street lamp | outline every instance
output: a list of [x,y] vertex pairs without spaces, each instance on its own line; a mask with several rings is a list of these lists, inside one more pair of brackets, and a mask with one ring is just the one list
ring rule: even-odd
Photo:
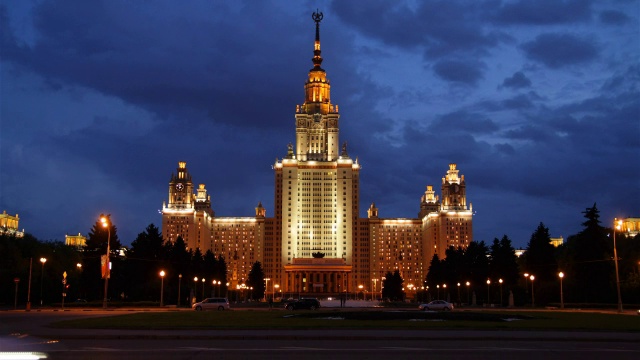
[[197,284],[198,278],[197,276],[192,280],[194,280],[194,284],[193,293],[195,299],[193,300],[197,301]]
[[532,286],[532,292],[531,290],[532,294],[531,294],[532,296],[532,307],[536,306],[535,305],[534,298],[534,284],[533,282],[535,278],[534,275],[530,275],[529,279],[531,280]]
[[504,305],[503,304],[503,296],[502,287],[503,281],[500,277],[499,281],[500,287],[500,306]]
[[159,274],[161,278],[161,286],[160,303],[160,307],[163,307],[163,282],[165,274],[165,272],[163,269]]
[[467,303],[470,307],[471,304],[470,303],[470,295],[469,293],[470,283],[468,280],[465,284],[467,288],[467,301],[468,299]]
[[[274,290],[277,291],[278,291],[278,290],[280,286],[279,284],[276,284],[272,286],[276,289]],[[274,293],[273,298],[275,302],[275,292]]]
[[178,278],[179,278],[178,294],[177,307],[178,309],[180,306],[180,293],[182,274],[179,274]]
[[447,286],[446,284],[443,284],[443,292],[444,292],[443,296],[446,298],[447,298],[447,294],[446,290]]
[[363,298],[364,296],[363,289],[363,285],[358,285],[358,289],[361,290],[359,291],[363,293]]
[[205,280],[205,278],[202,278],[202,297],[203,301],[205,299],[204,296]]
[[41,279],[40,299],[41,307],[43,304],[43,300],[42,296],[43,290],[43,285],[44,267],[45,262],[46,264],[47,259],[43,257],[39,259],[42,264]]
[[103,227],[107,229],[108,232],[107,247],[105,259],[105,262],[103,266],[103,273],[105,281],[104,282],[104,289],[103,308],[107,309],[107,300],[108,284],[108,280],[110,276],[110,230],[111,224],[110,219],[110,215],[100,214],[100,221]]
[[460,288],[461,285],[458,281],[457,285],[458,295],[458,306],[461,306]]
[[264,299],[266,303],[267,300],[268,286],[268,282],[272,279],[268,278],[265,278],[265,283],[266,281],[265,288],[265,292]]
[[439,293],[440,287],[439,283],[438,285],[437,283],[437,298],[440,299]]
[[488,287],[487,296],[487,307],[490,303],[490,286],[491,282],[490,279],[487,279],[487,289]]
[[617,218],[614,218],[613,240],[614,258],[616,281],[617,296],[618,304],[618,312],[622,314],[623,310],[621,296],[620,285],[618,265],[618,261],[616,243],[616,230],[621,230],[622,220],[618,220]]
[[558,274],[560,281],[560,293],[561,309],[564,309],[563,292],[563,280],[564,274],[563,272],[559,272]]

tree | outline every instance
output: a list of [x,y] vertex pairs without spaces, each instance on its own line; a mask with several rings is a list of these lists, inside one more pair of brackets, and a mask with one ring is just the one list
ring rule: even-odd
[[568,237],[564,262],[567,266],[565,283],[570,290],[567,294],[572,301],[587,302],[614,302],[616,297],[614,289],[615,281],[609,236],[609,230],[600,226],[599,213],[595,203],[592,208],[587,208],[583,213],[587,220],[581,224],[585,227],[579,234]]
[[395,269],[394,273],[387,272],[383,281],[382,297],[394,301],[402,301],[404,298],[403,283],[404,281],[401,276],[399,270]]
[[551,243],[549,229],[541,222],[533,233],[527,246],[526,251],[523,256],[524,270],[530,274],[534,274],[536,281],[541,283],[546,282],[557,282],[558,269],[554,247]]
[[445,276],[443,266],[441,262],[437,253],[432,257],[425,282],[425,286],[429,286],[435,288],[437,284],[443,284]]
[[124,277],[124,268],[115,255],[118,249],[122,247],[117,234],[117,228],[113,223],[109,223],[109,229],[105,228],[98,219],[89,232],[85,247],[82,254],[83,258],[82,284],[88,300],[95,300],[102,299],[104,290],[101,272],[101,256],[106,254],[107,242],[109,242],[110,250],[110,259],[112,263],[112,269],[107,297],[111,298],[113,294],[119,294],[122,289],[123,284],[121,281]]
[[248,275],[248,278],[246,283],[248,287],[252,287],[251,296],[253,300],[258,300],[264,297],[265,291],[265,276],[262,267],[261,262],[257,261],[252,265],[252,268]]
[[[135,240],[131,243],[131,248],[127,255],[125,266],[127,275],[124,280],[126,284],[125,289],[125,294],[129,300],[156,300],[160,285],[157,282],[159,271],[164,269],[167,274],[174,274],[173,268],[166,266],[165,259],[166,248],[159,230],[154,224],[150,224],[146,228],[144,232],[139,233]],[[170,283],[167,284],[165,294],[169,295]],[[140,286],[140,284],[149,284],[146,286]]]

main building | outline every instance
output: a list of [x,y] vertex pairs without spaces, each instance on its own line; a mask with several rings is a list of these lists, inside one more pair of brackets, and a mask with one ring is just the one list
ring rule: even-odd
[[407,288],[419,288],[425,279],[431,259],[436,253],[442,259],[448,246],[465,247],[472,241],[472,205],[467,205],[465,180],[454,164],[450,164],[441,184],[441,201],[430,184],[421,199],[417,218],[379,218],[375,204],[369,205],[367,218],[359,218],[359,162],[348,155],[346,143],[339,143],[339,108],[331,102],[329,79],[322,65],[319,25],[323,14],[314,12],[313,17],[316,25],[313,64],[306,81],[304,102],[295,108],[296,144],[289,144],[287,154],[273,164],[275,176],[275,216],[268,219],[261,203],[255,208],[255,217],[217,217],[211,207],[211,201],[204,184],[195,187],[185,162],[181,162],[169,181],[168,198],[162,209],[162,232],[165,240],[175,241],[181,235],[189,249],[209,250],[224,257],[228,266],[228,278],[231,289],[246,280],[253,263],[261,261],[266,277],[272,281],[266,292],[292,293],[317,296],[327,296],[359,291],[375,294],[381,293],[381,280],[387,272],[399,271]]

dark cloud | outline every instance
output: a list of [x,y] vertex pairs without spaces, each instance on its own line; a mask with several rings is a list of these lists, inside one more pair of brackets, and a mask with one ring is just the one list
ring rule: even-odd
[[460,83],[468,85],[475,85],[483,77],[482,69],[486,66],[482,63],[474,61],[467,62],[452,60],[444,60],[435,63],[433,67],[436,74],[444,80],[456,83]]
[[527,88],[531,86],[531,82],[529,78],[522,72],[518,71],[508,78],[505,78],[502,84],[503,87],[512,88],[516,89]]
[[431,125],[429,129],[440,134],[445,133],[470,133],[474,134],[491,133],[498,130],[498,126],[491,120],[487,118],[482,114],[473,113],[469,113],[465,111],[461,111],[453,113],[447,114],[437,118]]
[[484,7],[487,2],[477,1],[471,3],[462,1],[437,1],[419,2],[415,7],[406,5],[401,2],[376,1],[369,1],[365,7],[356,2],[336,1],[332,3],[332,9],[341,20],[372,38],[378,39],[389,45],[405,48],[423,47],[428,58],[438,58],[453,54],[487,54],[487,50],[497,45],[505,35],[498,32],[486,31],[481,21],[485,13]]
[[494,16],[495,21],[499,23],[514,25],[526,24],[529,25],[546,25],[563,24],[579,22],[585,22],[591,20],[591,1],[583,0],[538,0],[534,1],[522,0],[512,2],[504,2],[502,6],[498,8]]
[[502,102],[504,109],[513,109],[517,110],[522,109],[528,109],[532,107],[533,103],[531,100],[529,95],[523,95],[518,95],[512,98],[507,99]]
[[547,33],[537,36],[535,40],[525,43],[521,47],[530,58],[545,65],[550,68],[555,69],[587,62],[591,61],[597,58],[599,53],[598,49],[593,40],[585,37],[581,37],[570,34]]
[[626,14],[620,11],[614,10],[607,10],[600,12],[599,19],[603,24],[612,25],[622,25],[627,23],[631,20]]

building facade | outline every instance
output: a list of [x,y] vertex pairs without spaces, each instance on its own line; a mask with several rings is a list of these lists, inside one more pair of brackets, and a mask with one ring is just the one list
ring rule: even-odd
[[0,234],[6,234],[18,237],[24,237],[24,230],[19,230],[19,217],[17,213],[15,216],[7,213],[4,209],[3,212],[0,216]]
[[261,261],[266,277],[272,281],[268,293],[278,290],[285,296],[292,294],[326,296],[359,291],[374,294],[381,293],[382,279],[387,272],[398,270],[409,288],[418,288],[423,285],[431,258],[436,254],[443,259],[448,246],[465,247],[473,240],[471,204],[467,204],[465,179],[454,164],[450,164],[441,184],[441,201],[430,184],[421,200],[417,219],[379,218],[375,204],[370,205],[367,218],[359,218],[359,180],[360,164],[349,155],[346,142],[339,143],[339,107],[331,101],[330,84],[322,64],[319,26],[323,14],[313,13],[316,29],[314,47],[313,66],[304,85],[305,99],[295,110],[296,143],[288,145],[287,154],[273,164],[275,183],[274,217],[267,218],[263,205],[257,203],[255,217],[217,217],[211,207],[211,201],[203,183],[196,190],[185,162],[181,162],[169,181],[168,200],[162,207],[162,232],[165,240],[175,241],[181,235],[189,249],[211,250],[214,254],[224,256],[229,270],[230,287],[234,288],[247,278],[253,262]]

